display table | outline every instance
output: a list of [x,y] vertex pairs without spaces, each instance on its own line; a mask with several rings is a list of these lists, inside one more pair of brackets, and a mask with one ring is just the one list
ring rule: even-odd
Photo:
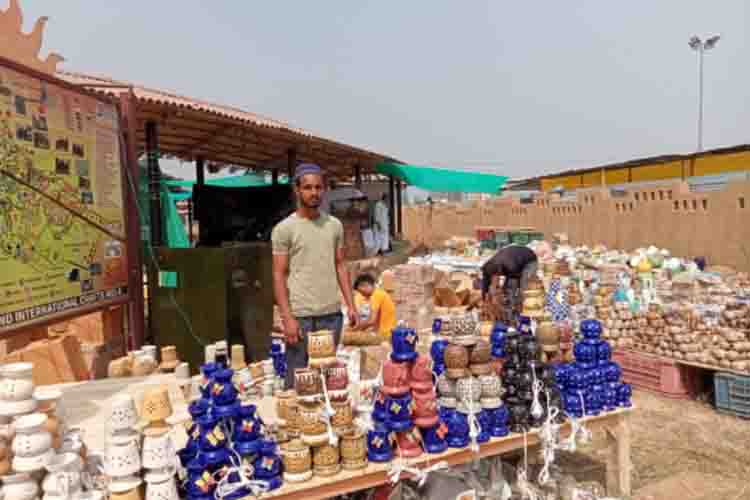
[[[64,392],[62,401],[66,421],[69,425],[80,427],[84,430],[86,443],[93,452],[101,452],[104,447],[111,398],[119,394],[128,393],[133,395],[138,407],[143,393],[147,388],[167,383],[170,388],[170,395],[175,411],[174,422],[187,417],[185,401],[173,375],[155,375],[148,377],[112,379],[57,385]],[[631,408],[617,410],[584,419],[586,427],[592,431],[604,429],[611,445],[607,460],[606,486],[608,494],[618,496],[629,496],[631,491],[630,432],[629,416],[633,413]],[[307,500],[324,499],[385,484],[388,480],[387,473],[391,464],[371,464],[367,468],[357,471],[344,471],[330,478],[314,478],[307,482],[295,484],[286,483],[282,488],[263,496],[266,498],[295,499],[303,497]],[[480,447],[479,453],[475,453],[468,449],[450,449],[439,455],[424,454],[406,462],[413,467],[425,468],[444,460],[451,466],[470,462],[475,459],[499,455],[524,449],[524,438],[523,434],[512,434],[503,438],[495,438]],[[268,422],[275,420],[275,407],[273,398],[264,398],[256,403],[262,417]],[[531,431],[525,436],[529,447],[539,444],[538,431]],[[563,436],[570,435],[570,423],[565,423],[560,431]],[[182,446],[185,432],[176,432],[177,445]]]

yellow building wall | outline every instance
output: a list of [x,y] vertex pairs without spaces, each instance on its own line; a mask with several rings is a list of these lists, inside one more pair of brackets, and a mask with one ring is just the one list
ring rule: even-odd
[[600,186],[602,183],[602,172],[600,169],[599,171],[591,172],[583,174],[583,187],[591,187]]
[[619,169],[613,169],[605,171],[605,179],[607,184],[620,184],[628,182],[628,168],[621,168]]
[[674,178],[681,178],[682,174],[681,161],[677,161],[648,165],[643,165],[632,168],[632,182],[650,181]]
[[576,189],[581,187],[581,174],[578,175],[541,179],[541,187],[543,191],[549,191],[561,185],[564,189],[569,190]]
[[694,174],[695,176],[720,174],[726,172],[750,170],[750,150],[744,152],[740,152],[717,155],[712,155],[696,158],[694,161]]

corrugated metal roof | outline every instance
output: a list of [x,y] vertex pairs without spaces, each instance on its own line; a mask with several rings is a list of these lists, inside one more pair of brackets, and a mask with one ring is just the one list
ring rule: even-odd
[[131,88],[137,99],[142,102],[160,105],[169,105],[184,109],[202,112],[256,126],[272,128],[302,136],[319,140],[334,145],[365,154],[378,156],[384,160],[398,161],[391,157],[322,137],[311,132],[291,125],[287,123],[230,106],[212,103],[204,100],[185,96],[172,92],[151,88],[146,86],[104,76],[96,76],[70,71],[59,71],[56,76],[73,84],[90,87],[98,92],[114,96],[118,94],[118,87]]

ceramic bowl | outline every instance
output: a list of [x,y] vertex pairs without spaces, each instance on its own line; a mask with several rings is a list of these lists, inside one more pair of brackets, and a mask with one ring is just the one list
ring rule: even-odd
[[158,469],[170,467],[174,465],[174,459],[176,452],[176,448],[169,432],[158,436],[145,436],[143,441],[142,458],[142,467],[150,469]]
[[34,500],[39,495],[39,487],[37,482],[30,474],[22,473],[15,473],[9,475],[3,476],[2,480],[3,484],[2,490],[6,499],[11,500]]
[[36,457],[50,449],[52,445],[52,436],[44,427],[47,420],[47,415],[40,413],[34,413],[17,418],[14,424],[15,432],[15,437],[12,444],[12,450],[15,456],[26,458]]
[[8,363],[0,366],[0,400],[11,401],[23,401],[31,399],[33,394],[34,386],[32,378],[33,374],[33,364],[26,362]]

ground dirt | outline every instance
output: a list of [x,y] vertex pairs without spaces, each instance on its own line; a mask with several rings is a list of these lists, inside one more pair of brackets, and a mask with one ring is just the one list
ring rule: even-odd
[[[635,407],[631,420],[631,445],[633,500],[750,500],[750,421],[718,413],[711,405],[694,400],[679,400],[669,399],[643,391],[635,391],[633,400]],[[605,458],[606,449],[602,444],[605,437],[599,434],[585,452],[600,463]]]

